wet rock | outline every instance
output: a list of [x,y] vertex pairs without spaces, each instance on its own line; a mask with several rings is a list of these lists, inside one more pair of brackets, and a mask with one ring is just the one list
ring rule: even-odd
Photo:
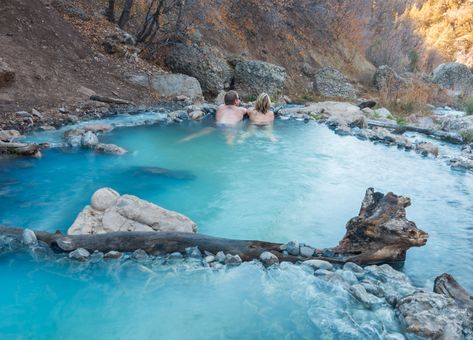
[[359,104],[358,105],[359,108],[363,110],[364,109],[371,109],[377,105],[377,103],[375,101],[371,100],[366,100],[368,101],[364,101]]
[[15,71],[5,62],[0,59],[0,87],[5,86],[9,84],[14,81],[15,77]]
[[196,78],[199,82],[202,88],[204,95],[211,97],[217,96],[219,92],[230,87],[233,76],[233,71],[228,64],[226,60],[222,58],[213,50],[205,46],[188,45],[179,43],[174,45],[166,59],[166,63],[170,68],[174,72],[185,74]]
[[85,126],[82,128],[87,132],[89,131],[95,133],[95,134],[100,133],[104,133],[113,130],[113,126],[108,124],[93,124]]
[[336,272],[343,278],[343,280],[350,284],[353,284],[358,283],[358,279],[357,278],[353,272],[348,270],[341,270]]
[[69,258],[79,261],[85,261],[89,258],[90,254],[87,250],[82,248],[79,248],[69,253]]
[[364,286],[360,284],[355,284],[350,287],[349,290],[356,299],[362,303],[365,307],[365,308],[372,309],[383,304],[383,300],[378,298],[375,296],[367,292]]
[[450,62],[448,63],[441,64],[432,72],[432,82],[438,84],[444,88],[450,90],[450,94],[456,96],[464,96],[466,97],[473,96],[473,75],[469,68],[465,65],[460,63],[454,62]]
[[331,271],[324,269],[316,269],[314,273],[315,276],[325,277],[329,277],[334,275],[335,274]]
[[262,263],[267,267],[280,263],[278,257],[270,252],[266,251],[259,255],[261,256],[259,257]]
[[253,96],[258,96],[260,93],[265,92],[271,96],[275,96],[281,93],[285,83],[287,76],[285,69],[280,66],[257,60],[251,60],[247,61],[241,61],[236,64],[235,69],[235,88],[244,99]]
[[450,165],[452,169],[459,170],[473,170],[473,160],[468,158],[462,157],[455,157],[451,159],[450,160]]
[[207,255],[204,259],[205,262],[207,263],[211,263],[215,261],[216,260],[215,256],[211,255]]
[[216,257],[216,261],[217,261],[221,263],[225,263],[225,257],[226,259],[224,252],[220,251],[218,253],[217,251]]
[[198,247],[189,247],[185,249],[186,253],[187,256],[191,258],[200,259],[202,258],[202,254],[199,249]]
[[96,152],[109,154],[118,155],[123,155],[127,153],[127,150],[121,147],[114,144],[111,144],[100,143],[96,144],[94,149]]
[[32,111],[32,116],[33,116],[41,120],[42,119],[44,118],[43,114],[37,110],[33,108]]
[[142,249],[138,249],[134,251],[131,256],[132,259],[138,262],[143,262],[148,260],[149,259],[149,255],[143,250]]
[[369,282],[364,281],[360,283],[365,289],[368,293],[372,294],[377,297],[384,297],[384,292],[382,288],[379,285]]
[[28,229],[24,229],[22,233],[22,243],[28,246],[33,246],[38,244],[38,242],[35,234],[32,230],[27,228]]
[[196,224],[187,217],[176,212],[170,211],[132,195],[125,195],[121,196],[115,191],[109,188],[103,188],[96,191],[92,197],[90,206],[88,205],[80,212],[73,224],[68,230],[68,234],[96,234],[108,232],[125,231],[165,231],[196,232]]
[[354,86],[350,83],[349,79],[338,70],[332,67],[324,67],[316,72],[314,82],[313,84],[315,92],[316,90],[320,95],[328,97],[338,97],[351,98],[353,99],[357,97],[357,91]]
[[187,118],[188,114],[186,110],[177,110],[169,113],[168,112],[168,116],[172,121],[176,121],[179,122]]
[[327,261],[315,259],[313,259],[309,260],[303,261],[303,264],[307,265],[311,267],[315,270],[322,269],[330,271],[334,270],[333,269],[333,265]]
[[287,249],[286,247],[287,252],[291,255],[298,256],[300,252],[300,247],[298,242],[296,241],[291,241],[287,243]]
[[88,148],[92,148],[96,145],[98,144],[98,139],[96,135],[92,132],[90,131],[86,131],[82,137],[82,146]]
[[463,332],[463,325],[468,323],[469,316],[466,309],[461,309],[455,304],[454,300],[443,295],[419,291],[413,294],[400,299],[395,308],[399,311],[401,320],[405,323],[407,332],[414,333],[419,336],[437,339],[464,339]]
[[191,100],[203,98],[202,88],[199,82],[196,78],[183,74],[151,74],[151,75],[144,73],[134,73],[128,75],[127,79],[131,82],[156,91],[160,96],[172,98],[172,97],[183,96]]
[[204,112],[200,110],[196,110],[189,113],[189,118],[191,118],[193,120],[200,120],[205,117],[205,113]]
[[416,144],[415,149],[416,151],[424,156],[432,155],[435,157],[437,157],[439,153],[439,147],[429,142],[421,142]]
[[362,267],[356,264],[351,262],[348,262],[343,265],[343,270],[347,271],[351,271],[355,273],[363,273],[364,271]]
[[239,255],[235,255],[227,254],[225,258],[225,264],[228,266],[239,266],[242,262],[242,261]]
[[300,255],[301,255],[305,257],[309,257],[313,256],[315,249],[309,246],[304,245],[302,246],[301,244],[300,249]]
[[183,255],[179,252],[174,252],[170,254],[169,253],[168,259],[171,260],[179,260],[183,259]]
[[20,132],[16,130],[0,130],[0,141],[9,142],[13,141],[16,138],[21,136]]
[[104,259],[118,259],[122,257],[122,253],[117,251],[113,251],[113,250],[108,252],[104,255]]
[[104,256],[105,255],[101,252],[96,250],[90,256],[89,260],[93,263],[97,263],[103,260]]

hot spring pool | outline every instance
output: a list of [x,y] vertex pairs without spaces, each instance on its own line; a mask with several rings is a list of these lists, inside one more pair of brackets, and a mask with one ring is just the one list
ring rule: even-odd
[[[42,159],[0,160],[0,224],[52,231],[58,229],[65,232],[98,187],[110,186],[122,194],[132,194],[188,216],[197,223],[200,233],[237,239],[258,239],[279,242],[297,240],[319,247],[335,246],[344,234],[346,221],[358,213],[366,188],[371,187],[383,192],[391,191],[412,198],[412,206],[407,209],[407,216],[431,236],[426,246],[409,250],[403,270],[416,286],[431,288],[434,277],[444,272],[452,273],[468,290],[473,290],[473,174],[450,171],[443,161],[421,157],[416,153],[336,135],[324,126],[296,121],[276,121],[274,129],[275,143],[260,130],[242,143],[226,144],[225,131],[217,131],[186,143],[178,143],[181,139],[203,128],[201,123],[187,122],[180,124],[118,128],[100,137],[102,141],[117,144],[129,150],[127,155],[121,157],[97,154],[86,150],[54,149],[46,150]],[[328,285],[296,265],[285,264],[276,269],[266,270],[256,263],[247,263],[235,268],[213,271],[190,263],[142,266],[132,262],[87,264],[35,261],[26,253],[0,254],[0,333],[8,338],[164,338],[283,338],[292,339],[322,337],[355,338],[400,331],[390,309],[365,310],[344,291]],[[160,167],[171,171],[160,175],[144,172],[145,167]]]

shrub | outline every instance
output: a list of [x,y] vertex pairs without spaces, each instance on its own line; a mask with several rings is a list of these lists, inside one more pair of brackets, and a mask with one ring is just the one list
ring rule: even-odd
[[467,115],[473,115],[473,97],[466,100],[464,105],[465,107],[465,111]]
[[463,142],[466,143],[472,143],[473,141],[473,129],[464,129],[466,130],[461,130],[460,133],[461,137],[463,138]]
[[408,123],[407,119],[404,117],[396,117],[395,119],[397,124],[400,125],[407,125]]

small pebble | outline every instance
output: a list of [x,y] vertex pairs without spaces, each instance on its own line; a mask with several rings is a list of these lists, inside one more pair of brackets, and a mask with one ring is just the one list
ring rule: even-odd
[[69,253],[69,258],[80,261],[85,261],[89,258],[90,254],[86,249],[82,248],[79,248]]
[[104,259],[120,259],[118,258],[122,257],[122,253],[117,251],[112,250],[112,251],[107,252],[104,256]]

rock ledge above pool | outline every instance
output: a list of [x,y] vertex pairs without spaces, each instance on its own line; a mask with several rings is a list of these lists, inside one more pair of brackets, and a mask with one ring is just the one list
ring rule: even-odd
[[195,233],[197,229],[196,223],[187,217],[179,213],[165,209],[159,206],[141,199],[132,195],[122,195],[110,188],[101,188],[94,193],[89,204],[79,214],[72,225],[68,230],[68,235],[95,234],[123,231],[146,231],[169,232],[182,232]]

